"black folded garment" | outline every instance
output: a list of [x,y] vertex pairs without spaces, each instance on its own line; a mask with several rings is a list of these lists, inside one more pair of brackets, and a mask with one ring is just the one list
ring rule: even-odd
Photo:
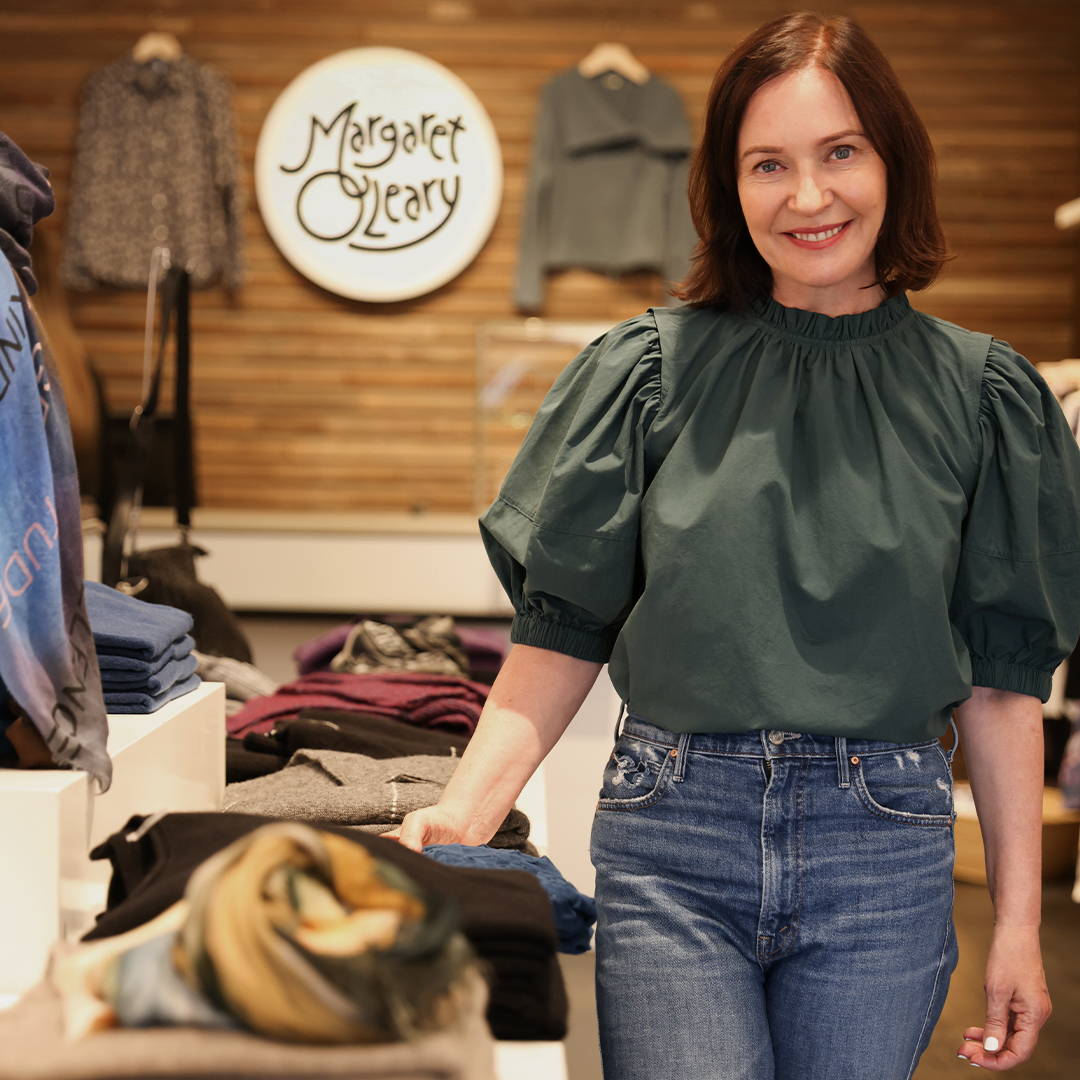
[[241,782],[272,774],[281,770],[284,766],[287,759],[274,753],[259,752],[247,748],[243,740],[226,737],[225,764],[225,777],[228,784]]
[[[364,847],[374,855],[396,865],[422,888],[455,898],[461,911],[462,930],[486,965],[492,992],[486,1016],[495,1038],[521,1040],[561,1040],[566,1034],[567,998],[556,954],[557,940],[550,900],[535,876],[524,871],[475,869],[444,865],[393,842],[346,828],[322,827]],[[109,859],[113,869],[106,910],[83,940],[95,940],[120,934],[142,925],[181,898],[190,875],[206,858],[273,818],[255,815],[220,813],[175,813],[156,819],[138,815],[91,852],[94,859]]]
[[334,708],[309,708],[301,710],[297,718],[278,723],[268,736],[250,732],[244,739],[244,748],[257,753],[276,754],[282,759],[282,765],[298,749],[323,749],[363,754],[378,759],[416,755],[461,755],[470,740],[467,735],[436,729],[419,727],[396,718]]

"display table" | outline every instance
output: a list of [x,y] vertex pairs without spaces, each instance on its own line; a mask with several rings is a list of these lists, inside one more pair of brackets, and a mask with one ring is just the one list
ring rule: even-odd
[[[224,686],[206,683],[148,716],[109,715],[109,751],[113,761],[113,782],[108,792],[95,796],[87,773],[67,770],[0,770],[0,869],[6,882],[18,882],[20,887],[4,889],[0,896],[0,1008],[10,1006],[43,975],[51,946],[59,939],[80,937],[105,905],[110,863],[90,860],[88,851],[124,825],[132,815],[163,812],[219,810],[224,792]],[[566,1058],[562,1042],[497,1042],[495,1063],[501,1080],[566,1080]],[[541,852],[546,852],[548,840],[546,787],[542,766],[524,788],[516,804],[531,821],[531,838]]]

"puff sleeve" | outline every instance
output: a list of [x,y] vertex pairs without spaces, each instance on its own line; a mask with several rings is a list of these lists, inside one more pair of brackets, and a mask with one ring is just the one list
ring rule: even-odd
[[978,415],[981,448],[976,485],[969,504],[950,612],[953,624],[966,644],[971,658],[972,684],[1032,695],[1046,702],[1050,694],[1052,673],[1073,648],[1080,630],[1080,449],[1051,390],[1032,365],[1003,342],[993,340],[984,367]]
[[645,489],[659,462],[649,433],[661,407],[660,343],[651,312],[619,324],[586,347],[561,373],[544,400],[493,504],[480,516],[480,531],[491,563],[515,609],[510,639],[594,662],[607,662],[622,624],[636,600],[640,506]]

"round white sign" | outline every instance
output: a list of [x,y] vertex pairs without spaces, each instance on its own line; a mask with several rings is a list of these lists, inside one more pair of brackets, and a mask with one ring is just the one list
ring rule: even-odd
[[396,301],[422,295],[453,279],[478,255],[494,225],[502,193],[502,159],[496,134],[487,112],[466,84],[443,66],[417,53],[393,48],[357,48],[335,54],[311,66],[289,84],[270,110],[260,134],[255,161],[256,194],[261,215],[274,242],[291,265],[311,281],[341,296],[372,302]]

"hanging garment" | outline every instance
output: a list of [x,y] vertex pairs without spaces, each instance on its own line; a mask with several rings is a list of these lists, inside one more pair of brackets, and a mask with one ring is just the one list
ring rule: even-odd
[[515,298],[518,309],[534,312],[543,306],[543,276],[548,269],[578,267],[613,273],[644,269],[657,269],[667,281],[684,277],[697,239],[690,216],[687,187],[691,135],[684,106],[676,89],[655,75],[640,85],[612,73],[589,79],[574,67],[557,75],[542,89],[522,220]]
[[233,289],[241,282],[242,207],[228,86],[220,73],[185,56],[141,62],[127,56],[88,76],[82,92],[63,269],[64,280],[70,289],[91,290],[104,287],[145,289],[152,248],[168,246],[173,265],[186,267],[196,288],[220,282]]
[[[556,953],[556,936],[550,901],[533,875],[513,870],[494,871],[444,866],[393,841],[333,826],[320,830],[342,836],[405,872],[423,890],[453,897],[460,907],[462,932],[491,972],[491,997],[486,1014],[495,1038],[557,1040],[566,1035],[567,1001]],[[84,940],[98,940],[128,931],[155,917],[182,897],[192,871],[210,855],[273,819],[259,816],[224,813],[180,813],[154,818],[134,817],[91,853],[94,859],[109,859],[113,869],[106,910]]]
[[53,376],[45,344],[21,284],[6,257],[0,256],[0,715],[6,712],[8,694],[37,729],[57,763],[87,770],[105,790],[112,779],[108,754],[106,713],[83,589],[83,553],[78,478],[63,393]]

